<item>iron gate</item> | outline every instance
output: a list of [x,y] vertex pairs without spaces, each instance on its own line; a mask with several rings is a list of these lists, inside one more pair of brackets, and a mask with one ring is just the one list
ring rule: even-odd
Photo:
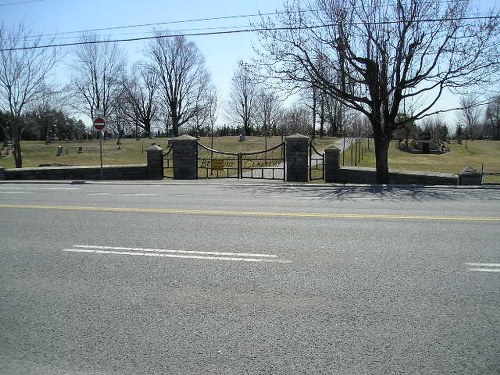
[[198,143],[198,153],[197,157],[198,163],[198,178],[234,178],[241,179],[246,178],[280,180],[285,180],[285,142],[267,150],[253,152],[239,153],[223,152],[210,148]]
[[163,160],[164,178],[173,178],[173,151],[172,153],[173,147],[169,146],[167,150],[163,155]]
[[312,142],[310,142],[309,153],[309,181],[320,180],[324,180],[324,153],[320,153],[315,147]]
[[238,153],[224,152],[215,150],[198,143],[197,152],[198,178],[239,178],[240,164],[240,158]]

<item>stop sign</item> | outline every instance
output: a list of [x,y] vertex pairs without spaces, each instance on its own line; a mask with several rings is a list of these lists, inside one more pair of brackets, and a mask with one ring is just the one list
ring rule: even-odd
[[94,128],[99,131],[104,130],[105,126],[105,119],[101,117],[99,117],[94,119]]

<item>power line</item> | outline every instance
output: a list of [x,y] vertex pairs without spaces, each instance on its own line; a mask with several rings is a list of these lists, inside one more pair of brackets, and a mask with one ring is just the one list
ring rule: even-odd
[[[220,31],[225,30],[235,31],[248,28],[248,25],[234,25],[230,26],[225,26],[207,27],[199,28],[179,29],[167,30],[171,33],[181,34],[186,36],[191,35],[187,33],[206,31],[216,30]],[[137,35],[150,34],[150,32],[139,31],[137,32],[130,32],[120,33],[114,34],[117,39],[121,35],[125,36],[130,35]],[[58,40],[74,40],[77,38],[81,37],[81,35],[77,36],[70,36],[58,38]],[[156,36],[149,35],[150,38],[154,38]]]
[[[223,16],[204,18],[200,18],[181,20],[161,22],[149,23],[130,25],[114,26],[102,28],[88,29],[73,31],[51,33],[34,35],[32,38],[50,37],[54,37],[62,35],[92,33],[96,33],[102,31],[109,31],[125,29],[160,26],[171,25],[186,23],[202,22],[226,20],[230,19],[249,18],[259,17],[293,13],[291,14],[310,13],[318,11],[320,9],[303,9],[297,10],[278,11],[263,13],[242,14]],[[443,3],[448,3],[457,0],[442,0]],[[43,1],[45,0],[33,0],[24,2],[34,2]],[[468,1],[466,0],[458,0],[461,1]]]
[[184,33],[149,36],[142,37],[128,38],[104,40],[97,40],[85,41],[66,43],[40,45],[32,46],[8,48],[0,49],[0,52],[6,51],[13,51],[37,49],[50,48],[57,48],[73,46],[93,44],[114,43],[130,42],[157,39],[172,38],[182,36],[203,36],[218,35],[233,34],[255,32],[260,30],[258,29],[244,29],[236,30],[232,29],[234,30],[211,32]]
[[[204,36],[211,36],[235,34],[259,32],[272,31],[287,31],[310,30],[321,28],[335,27],[338,24],[327,24],[304,26],[291,26],[264,28],[256,28],[234,29],[222,31],[215,31],[188,33],[177,33],[140,37],[103,40],[91,40],[67,43],[55,43],[40,45],[6,48],[1,48],[0,52],[40,49],[47,48],[58,48],[82,45],[110,43],[122,43],[157,39],[172,38],[183,36],[189,37]],[[473,17],[441,18],[414,20],[418,22],[467,21],[474,20],[495,20],[500,18],[500,16],[475,16]],[[384,25],[401,23],[402,21],[397,20],[393,21],[368,22],[366,23],[360,22],[354,22],[359,25],[369,24],[374,25]]]
[[103,31],[108,31],[124,29],[159,26],[198,22],[217,21],[230,19],[259,17],[279,14],[281,12],[270,12],[266,13],[261,13],[242,15],[234,15],[192,19],[172,21],[140,24],[119,26],[108,27],[104,28],[90,29],[75,31],[64,32],[38,35],[39,37],[48,36],[55,36],[69,34],[74,34],[91,33]]

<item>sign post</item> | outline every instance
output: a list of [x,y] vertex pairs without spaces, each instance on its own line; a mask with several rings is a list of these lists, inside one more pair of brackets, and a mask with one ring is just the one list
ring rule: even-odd
[[103,115],[103,111],[101,110],[96,109],[95,112],[95,118],[93,119],[93,123],[95,130],[99,131],[100,137],[100,177],[102,181],[103,179],[103,143],[104,131],[106,126],[106,122],[104,117]]

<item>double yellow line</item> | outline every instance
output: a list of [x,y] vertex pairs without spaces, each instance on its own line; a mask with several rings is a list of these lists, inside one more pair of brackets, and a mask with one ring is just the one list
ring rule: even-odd
[[28,205],[0,204],[0,209],[17,209],[50,210],[75,211],[86,212],[121,213],[167,214],[192,215],[219,216],[269,217],[302,218],[337,219],[361,219],[384,220],[434,221],[465,222],[500,222],[500,217],[459,216],[441,216],[419,215],[393,214],[368,214],[334,213],[302,212],[281,212],[259,211],[208,210],[184,209],[156,208],[111,207],[79,206],[49,205]]

